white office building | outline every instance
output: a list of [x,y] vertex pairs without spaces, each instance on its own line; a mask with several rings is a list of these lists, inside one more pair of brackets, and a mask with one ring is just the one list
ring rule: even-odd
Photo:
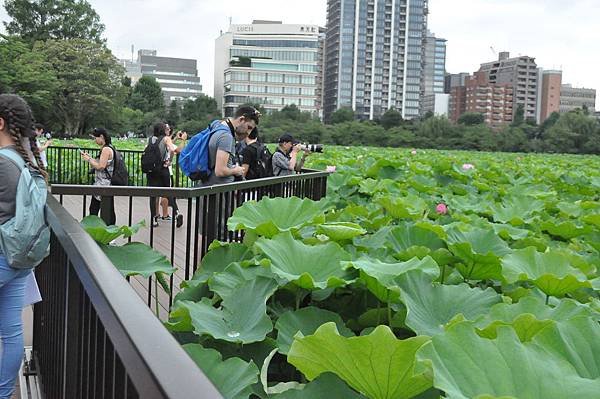
[[237,107],[245,103],[256,103],[261,105],[268,111],[279,110],[285,106],[295,104],[299,109],[319,115],[321,107],[320,68],[320,48],[324,35],[323,30],[316,25],[298,25],[284,24],[279,21],[254,21],[248,25],[231,25],[228,32],[222,33],[215,43],[215,74],[214,97],[223,112],[223,116],[231,116]]

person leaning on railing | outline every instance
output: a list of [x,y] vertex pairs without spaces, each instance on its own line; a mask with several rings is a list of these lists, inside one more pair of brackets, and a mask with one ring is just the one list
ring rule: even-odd
[[[10,399],[14,391],[15,384],[24,351],[23,340],[22,312],[26,282],[31,273],[31,269],[19,269],[13,268],[8,264],[6,256],[0,250],[0,399]],[[32,128],[33,120],[30,108],[24,100],[17,95],[0,95],[0,147],[14,150],[21,156],[30,169],[38,172],[47,179],[47,174],[43,166],[38,147],[35,142],[35,135]],[[0,160],[0,226],[15,217],[16,209],[17,187],[21,174],[21,169],[12,161],[2,156]]]

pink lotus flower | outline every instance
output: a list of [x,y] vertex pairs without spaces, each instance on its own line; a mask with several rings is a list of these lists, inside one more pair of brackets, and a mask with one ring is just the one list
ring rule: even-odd
[[416,155],[417,153],[417,151],[416,150],[412,150],[411,153],[412,155]]
[[446,215],[448,211],[448,207],[443,203],[441,203],[436,206],[436,213],[440,214],[441,215]]
[[336,171],[336,166],[334,165],[330,166],[326,166],[326,172],[331,173],[337,172]]
[[462,169],[465,170],[471,170],[475,169],[475,166],[474,165],[469,163],[466,163],[462,165]]

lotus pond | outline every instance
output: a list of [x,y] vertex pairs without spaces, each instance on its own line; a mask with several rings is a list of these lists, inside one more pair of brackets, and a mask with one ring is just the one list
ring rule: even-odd
[[229,229],[245,231],[244,243],[214,243],[191,281],[185,282],[166,325],[226,398],[460,398],[595,399],[600,398],[600,157],[338,148],[310,158],[312,167],[336,169],[329,179],[327,198],[319,202],[297,199],[269,199],[244,204],[228,221]]

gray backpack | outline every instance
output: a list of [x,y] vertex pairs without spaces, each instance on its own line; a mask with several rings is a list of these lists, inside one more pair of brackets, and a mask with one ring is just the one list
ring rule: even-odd
[[9,265],[16,269],[29,269],[38,265],[48,254],[49,250],[50,230],[46,221],[46,208],[47,186],[43,177],[37,173],[31,172],[19,154],[12,149],[0,149],[0,155],[12,161],[22,171],[17,186],[15,216],[0,226],[0,249],[6,258]]

